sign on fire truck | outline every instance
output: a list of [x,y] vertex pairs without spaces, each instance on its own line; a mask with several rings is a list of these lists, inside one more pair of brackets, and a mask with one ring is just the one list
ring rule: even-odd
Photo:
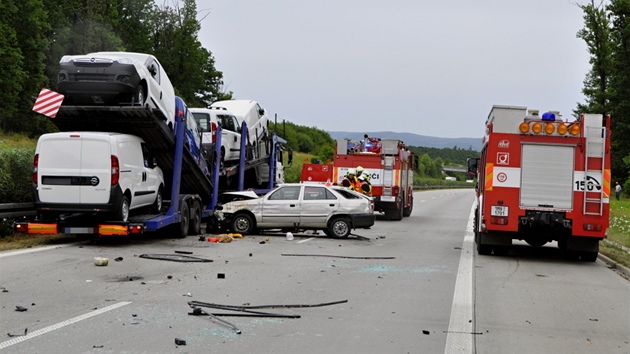
[[475,238],[478,254],[508,255],[513,239],[523,240],[533,246],[541,246],[552,241],[557,241],[559,247],[566,255],[586,261],[596,261],[599,248],[599,241],[605,238],[609,224],[610,172],[610,116],[605,118],[599,114],[583,114],[573,122],[563,121],[558,112],[547,112],[540,115],[539,111],[522,107],[494,105],[488,116],[480,159],[468,159],[468,173],[477,175],[477,205],[475,213]]

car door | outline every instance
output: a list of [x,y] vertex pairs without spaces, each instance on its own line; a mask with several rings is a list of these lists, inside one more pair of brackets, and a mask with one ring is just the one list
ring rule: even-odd
[[265,227],[291,227],[300,225],[300,198],[302,185],[288,185],[280,187],[268,195],[264,197],[261,215],[261,221],[258,226]]
[[225,149],[225,161],[234,160],[238,160],[240,156],[241,135],[240,130],[240,126],[235,116],[226,114],[217,114],[217,121],[222,129],[222,144]]
[[301,226],[308,227],[325,227],[329,216],[339,208],[339,201],[335,195],[323,186],[315,185],[305,185],[304,190],[303,197],[301,202],[300,213]]

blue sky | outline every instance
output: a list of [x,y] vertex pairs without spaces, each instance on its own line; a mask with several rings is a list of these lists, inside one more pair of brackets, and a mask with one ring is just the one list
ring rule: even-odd
[[584,99],[581,92],[584,78],[590,67],[585,43],[575,35],[583,26],[582,11],[571,0],[514,0],[443,1],[399,0],[385,1],[359,0],[196,0],[202,26],[199,36],[202,45],[213,53],[217,69],[224,73],[225,89],[234,92],[235,98],[256,100],[272,115],[300,125],[314,126],[327,131],[369,132],[386,130],[442,137],[482,137],[484,130],[484,123],[493,104],[524,106],[541,110],[559,110],[565,119],[572,119],[571,112]]

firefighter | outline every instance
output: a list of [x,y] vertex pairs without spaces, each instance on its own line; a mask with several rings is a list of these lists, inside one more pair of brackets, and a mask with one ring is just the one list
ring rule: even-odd
[[363,175],[364,170],[362,166],[357,166],[356,169],[356,175],[357,179]]
[[370,176],[364,173],[358,179],[360,183],[360,186],[358,191],[368,196],[372,196],[372,187],[370,182],[369,181]]
[[357,173],[355,169],[349,169],[342,182],[343,186],[352,190],[356,190],[356,187],[360,185],[359,184],[358,181],[356,177],[356,173]]

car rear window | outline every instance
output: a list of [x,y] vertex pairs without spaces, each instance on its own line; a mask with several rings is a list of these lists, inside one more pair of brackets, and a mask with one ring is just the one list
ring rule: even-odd
[[344,198],[349,199],[357,199],[362,198],[361,196],[351,192],[350,190],[342,189],[335,189],[335,191],[342,195]]

